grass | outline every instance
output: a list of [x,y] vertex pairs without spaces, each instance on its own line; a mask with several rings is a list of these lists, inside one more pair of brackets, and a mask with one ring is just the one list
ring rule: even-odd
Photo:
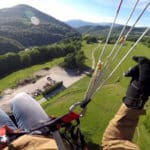
[[[99,145],[100,142],[105,128],[108,123],[109,119],[110,120],[117,110],[121,102],[120,100],[125,90],[124,88],[117,84],[118,85],[109,84],[111,85],[104,86],[102,90],[96,94],[89,106],[85,116],[81,121],[81,128],[86,135],[86,137],[88,141],[97,145]],[[84,95],[86,91],[86,87],[89,81],[89,80],[88,76],[79,82],[74,84],[74,85],[62,92],[55,97],[51,99],[47,102],[43,104],[43,106],[47,113],[50,114],[57,116],[61,116],[63,114],[67,113],[71,105],[78,101],[82,101]],[[113,92],[116,91],[120,90],[120,92],[118,93]],[[113,87],[114,91],[112,91]],[[79,111],[78,108],[77,111]],[[112,111],[113,108],[113,113]]]
[[2,91],[8,88],[12,88],[16,86],[16,84],[18,81],[32,76],[35,72],[44,68],[47,67],[51,68],[52,66],[60,64],[62,61],[63,63],[63,58],[57,58],[59,59],[55,59],[49,62],[43,63],[44,64],[35,65],[31,67],[27,68],[14,72],[7,76],[1,79],[0,80],[0,91]]
[[41,95],[36,96],[35,99],[38,101],[42,99],[43,97],[42,93]]
[[[118,71],[114,75],[110,81],[107,83],[110,83],[106,85],[99,91],[96,94],[89,105],[85,116],[81,121],[81,128],[85,135],[88,142],[88,143],[92,143],[97,146],[92,149],[99,149],[97,148],[98,144],[100,147],[101,140],[105,129],[109,121],[114,115],[122,102],[122,98],[125,94],[126,89],[130,79],[122,77],[122,73],[127,70],[131,66],[135,64],[135,62],[133,62],[131,58],[134,55],[143,56],[148,56],[150,57],[149,49],[140,43],[131,54],[121,66]],[[52,114],[56,116],[60,116],[68,112],[69,107],[73,104],[78,101],[82,101],[88,84],[90,79],[91,78],[87,77],[81,80],[79,81],[81,82],[76,83],[69,88],[65,90],[42,105],[48,114]],[[144,127],[141,118],[141,120],[138,127],[139,129],[140,138],[139,139],[139,135],[135,134],[134,142],[139,144],[142,150],[147,150],[150,145],[150,139],[149,137],[150,135]],[[93,48],[95,48],[96,44],[92,44],[88,45],[84,43],[83,44],[83,48],[87,58],[86,64],[91,67],[91,52]],[[119,57],[123,55],[129,49],[132,44],[131,42],[128,42],[120,53]],[[117,77],[121,75],[121,79],[119,83],[114,82]],[[95,55],[97,60],[100,52],[101,51],[97,50]],[[108,49],[112,48],[112,45],[108,45]],[[141,117],[145,119],[145,116]],[[117,59],[116,62],[117,64]]]

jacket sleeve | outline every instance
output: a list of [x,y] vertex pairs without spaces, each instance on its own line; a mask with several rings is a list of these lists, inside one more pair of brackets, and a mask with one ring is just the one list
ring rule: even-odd
[[103,135],[102,142],[102,144],[103,150],[112,150],[110,149],[117,150],[135,150],[139,150],[138,146],[133,143],[132,143],[131,139],[132,140],[135,130],[139,120],[139,116],[142,114],[145,114],[145,112],[144,110],[140,110],[129,108],[124,104],[122,104],[120,108],[114,117],[109,123]]

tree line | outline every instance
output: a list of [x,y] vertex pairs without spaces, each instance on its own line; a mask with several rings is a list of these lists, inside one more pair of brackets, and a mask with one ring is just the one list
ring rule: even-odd
[[80,51],[81,47],[81,44],[79,40],[66,40],[66,41],[51,45],[48,46],[36,47],[29,49],[27,49],[18,53],[11,52],[3,55],[0,55],[0,77],[3,77],[13,72],[23,68],[31,66],[37,64],[45,62],[54,59],[52,58],[57,58],[65,56],[70,53],[74,53],[76,51]]
[[[93,43],[97,43],[99,41],[103,42],[104,44],[105,42],[107,37],[105,36],[106,37],[102,36],[98,37],[96,36],[90,35],[86,35],[82,38],[86,41],[87,44]],[[141,41],[141,42],[149,48],[150,48],[150,36],[144,36]],[[140,35],[130,35],[129,37],[128,35],[127,41],[136,42],[138,40],[139,36]],[[115,44],[118,38],[118,36],[111,36],[108,41],[108,44]]]

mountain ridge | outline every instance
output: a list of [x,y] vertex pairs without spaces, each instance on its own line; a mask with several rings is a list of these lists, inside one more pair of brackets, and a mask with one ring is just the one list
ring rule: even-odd
[[[73,20],[69,20],[65,22],[67,24],[71,26],[72,27],[77,28],[85,26],[111,26],[111,23],[109,22],[98,22],[100,23],[96,22],[98,23],[86,21],[79,19],[71,19]],[[121,24],[117,24],[117,23],[113,26],[118,26]]]
[[[79,32],[84,35],[87,34],[98,36],[107,36],[108,32],[109,34],[110,26],[92,26],[88,25],[90,26],[85,26],[77,28],[75,29]],[[144,27],[134,27],[130,34],[130,35],[134,36],[138,36],[142,34],[146,28]],[[113,30],[111,34],[111,36],[118,36],[120,33],[123,27],[123,25],[119,25],[121,26],[114,26]],[[126,28],[124,32],[125,35],[129,30],[132,27],[130,26],[126,26]],[[149,32],[146,34],[150,36],[150,32]]]
[[[103,22],[99,23],[88,22],[86,21],[75,19],[76,20],[72,20],[66,21],[67,24],[75,28],[76,28],[77,31],[84,35],[86,34],[90,34],[96,36],[106,37],[109,32],[110,28],[110,27],[112,23]],[[114,24],[113,29],[111,36],[118,36],[122,29],[124,25],[120,24]],[[132,31],[131,32],[130,36],[138,36],[147,28],[145,27],[134,27]],[[125,35],[128,32],[131,26],[127,25],[125,30],[124,33]],[[146,34],[149,36],[150,36],[150,31]]]

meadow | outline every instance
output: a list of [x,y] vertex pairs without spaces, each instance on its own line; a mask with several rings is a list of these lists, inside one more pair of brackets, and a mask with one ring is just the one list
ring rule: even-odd
[[[126,78],[123,76],[123,72],[127,71],[129,67],[130,67],[136,64],[132,59],[132,56],[136,55],[137,56],[149,56],[150,58],[150,53],[148,48],[140,43],[129,56],[123,64],[119,68],[106,85],[104,85],[102,89],[99,90],[93,98],[91,102],[88,106],[87,112],[83,118],[81,118],[81,128],[88,142],[93,145],[92,149],[99,149],[104,131],[109,121],[114,115],[117,111],[119,107],[122,102],[122,97],[125,96],[125,93],[130,80],[130,78]],[[81,82],[76,83],[56,96],[50,99],[42,105],[48,114],[52,114],[56,116],[60,116],[68,112],[70,106],[78,101],[82,101],[84,97],[88,84],[90,80],[90,77],[86,77],[83,79],[79,81]],[[142,116],[138,126],[135,133],[134,142],[140,145],[141,150],[148,150],[150,145],[150,133],[146,130],[143,124],[144,119],[145,121],[145,116]],[[87,44],[83,42],[83,49],[87,58],[86,61],[86,65],[91,66],[92,62],[91,58],[92,50],[98,45],[94,44]],[[128,49],[134,44],[128,41],[120,53],[118,58],[124,55]],[[101,48],[96,51],[95,55],[96,61],[99,57],[100,51],[101,51],[102,45],[99,47]],[[108,45],[108,49],[113,49],[112,48],[112,45]],[[147,109],[147,114],[150,114],[149,107]],[[116,82],[116,80],[119,76],[119,82]],[[115,60],[117,64],[119,60]],[[109,51],[106,52],[106,56]]]

